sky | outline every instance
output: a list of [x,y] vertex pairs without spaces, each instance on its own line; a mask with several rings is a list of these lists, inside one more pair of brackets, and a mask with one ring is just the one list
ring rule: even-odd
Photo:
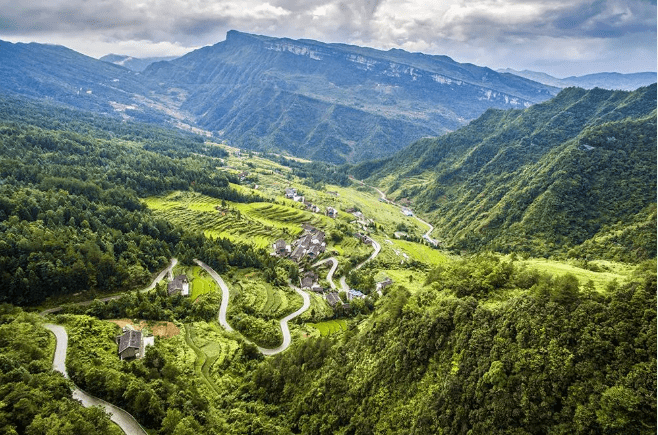
[[0,0],[0,39],[13,42],[34,42],[60,44],[96,58],[109,53],[125,54],[136,57],[178,56],[198,48],[225,40],[227,31],[232,29],[262,35],[345,43],[383,49],[395,48],[451,56],[454,60],[494,68],[526,69],[544,72],[560,78],[598,72],[623,72],[657,71],[657,13],[656,0],[351,0]]

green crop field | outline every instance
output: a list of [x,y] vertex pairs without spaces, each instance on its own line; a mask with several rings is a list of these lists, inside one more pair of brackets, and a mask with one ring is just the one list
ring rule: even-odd
[[423,288],[427,275],[426,271],[419,271],[411,269],[395,269],[391,268],[380,271],[381,276],[378,275],[377,279],[383,280],[383,276],[391,278],[395,285],[399,285],[412,292],[415,292]]
[[328,336],[340,332],[347,330],[347,324],[345,320],[331,320],[317,323],[309,323],[308,325],[318,330],[321,336]]
[[298,294],[288,287],[274,287],[263,279],[262,272],[252,269],[241,269],[234,276],[231,283],[231,291],[232,297],[229,307],[229,312],[237,312],[244,311],[255,316],[268,320],[273,319],[279,319],[299,309],[303,304],[303,300]]
[[174,267],[173,272],[174,276],[183,274],[186,275],[190,284],[190,298],[194,300],[201,295],[215,291],[220,291],[215,281],[199,266],[184,266],[179,264]]

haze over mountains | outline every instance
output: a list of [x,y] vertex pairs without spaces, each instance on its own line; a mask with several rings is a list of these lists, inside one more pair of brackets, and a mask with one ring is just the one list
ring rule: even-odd
[[647,86],[656,82],[657,76],[656,72],[643,72],[627,74],[612,72],[590,74],[582,76],[573,76],[560,79],[545,73],[527,70],[519,71],[511,69],[498,69],[498,73],[508,73],[512,74],[552,86],[561,88],[572,87],[580,87],[586,89],[592,89],[596,87],[612,90],[624,90],[631,91],[643,86]]
[[154,122],[200,127],[235,145],[255,149],[287,152],[294,155],[337,163],[359,161],[389,155],[421,137],[440,135],[460,127],[490,108],[523,108],[553,97],[557,89],[525,79],[469,64],[460,64],[445,56],[431,56],[399,50],[383,51],[339,44],[326,44],[314,41],[273,38],[229,31],[226,41],[194,51],[173,61],[153,63],[142,74],[91,58],[59,46],[2,43],[0,73],[3,79],[0,91],[57,101],[78,108]]
[[161,57],[136,58],[128,55],[113,54],[109,54],[100,58],[99,60],[111,63],[125,67],[133,71],[140,72],[144,71],[148,66],[155,62],[168,61],[177,58],[177,56]]

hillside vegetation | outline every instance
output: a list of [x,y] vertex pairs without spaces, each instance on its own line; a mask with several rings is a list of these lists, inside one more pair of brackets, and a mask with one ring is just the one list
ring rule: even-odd
[[400,285],[385,294],[373,316],[347,332],[342,340],[328,344],[319,339],[302,342],[287,353],[261,363],[243,389],[248,396],[276,407],[293,433],[316,434],[363,434],[386,433],[409,434],[521,434],[656,433],[656,262],[650,260],[627,285],[610,284],[604,294],[595,293],[572,276],[552,277],[492,257],[483,256],[437,268],[428,275],[426,289],[413,295]]
[[359,165],[352,170],[356,176],[385,186],[393,197],[410,199],[419,209],[429,213],[444,244],[453,248],[474,251],[488,249],[504,252],[526,252],[531,255],[546,256],[555,254],[634,261],[655,257],[656,231],[656,85],[630,92],[574,89],[565,89],[554,99],[522,111],[490,110],[463,129],[440,138],[421,140],[390,159]]

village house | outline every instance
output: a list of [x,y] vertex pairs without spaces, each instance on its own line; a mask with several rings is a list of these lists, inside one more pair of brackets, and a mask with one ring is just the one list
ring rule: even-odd
[[331,292],[326,294],[326,299],[328,304],[332,307],[334,307],[340,304],[342,304],[342,302],[337,292]]
[[361,299],[365,298],[365,296],[361,291],[353,289],[349,289],[347,293],[347,297],[348,301],[350,301],[357,298]]
[[129,326],[123,327],[123,334],[116,337],[116,341],[118,346],[118,353],[121,360],[137,358],[141,358],[144,356],[146,347],[150,346],[154,344],[154,337],[152,336],[145,337],[141,331],[136,331]]
[[302,226],[305,230],[304,234],[295,242],[296,246],[290,257],[294,261],[299,262],[306,256],[312,259],[316,258],[326,250],[326,242],[324,241],[325,233],[307,224],[303,224]]
[[167,288],[169,296],[172,296],[179,292],[183,296],[189,296],[189,283],[186,275],[178,275],[170,282],[168,284]]
[[376,291],[381,294],[382,290],[383,290],[387,287],[393,284],[394,281],[390,278],[386,278],[385,280],[380,282],[376,283]]
[[285,197],[289,199],[293,199],[296,195],[297,197],[297,190],[294,188],[286,188],[285,191]]
[[290,245],[287,244],[285,240],[281,239],[279,239],[273,244],[274,254],[278,256],[284,257],[290,254],[291,249]]

